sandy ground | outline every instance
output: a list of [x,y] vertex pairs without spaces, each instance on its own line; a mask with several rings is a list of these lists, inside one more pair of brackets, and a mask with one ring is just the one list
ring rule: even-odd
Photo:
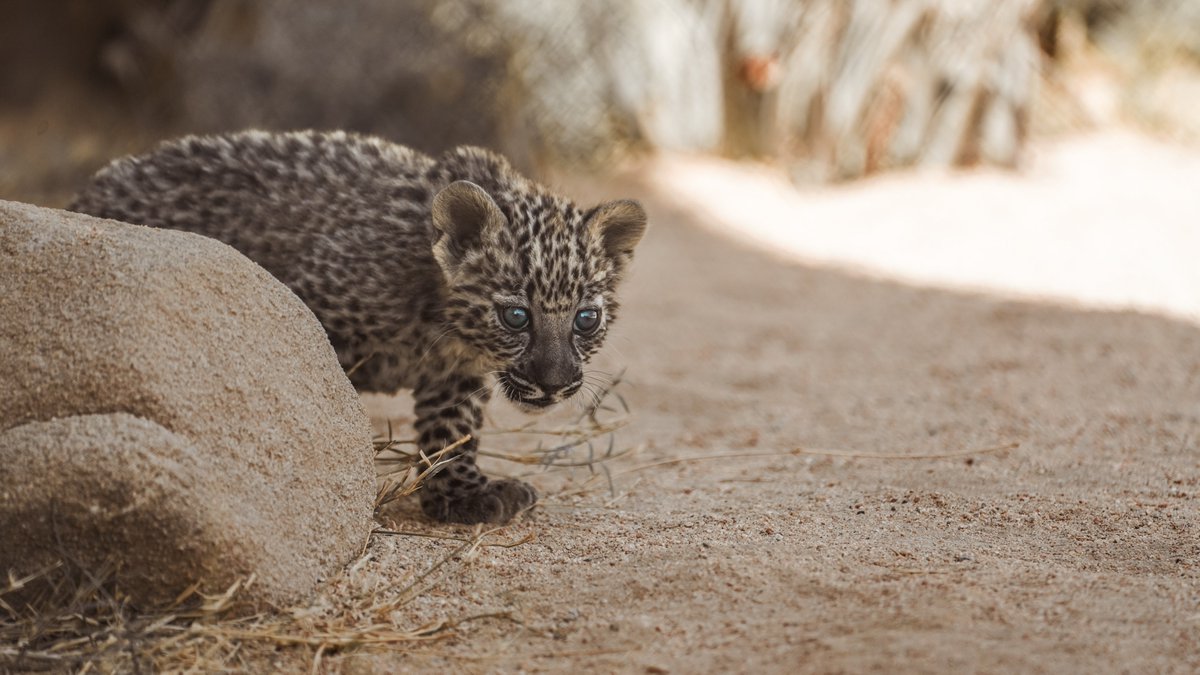
[[1033,147],[1021,172],[985,168],[964,172],[897,173],[835,187],[816,187],[799,192],[770,168],[755,169],[706,158],[665,159],[648,175],[654,187],[703,216],[703,222],[726,234],[799,262],[847,267],[886,278],[1039,300],[1074,301],[1094,307],[1159,311],[1200,321],[1200,200],[1200,152],[1129,131],[1108,130],[1067,138]]
[[[491,543],[530,541],[511,548],[485,547],[436,569],[443,578],[387,620],[404,627],[467,617],[451,638],[391,651],[324,653],[321,668],[333,672],[948,672],[1195,672],[1200,669],[1200,269],[1199,154],[1118,132],[1042,146],[1023,174],[895,175],[847,186],[795,192],[769,171],[707,160],[666,159],[620,181],[579,190],[588,198],[631,195],[645,200],[654,222],[624,291],[625,311],[596,369],[627,374],[620,388],[632,409],[631,424],[616,434],[616,449],[638,452],[604,464],[613,478],[590,481],[587,468],[556,472],[490,459],[492,473],[527,476],[545,495],[537,511],[486,540]],[[377,536],[347,582],[391,598],[461,545],[448,539]],[[86,164],[113,152],[81,141],[51,178],[16,175],[18,163],[0,163],[1,197],[61,205]],[[432,526],[409,500],[384,512],[387,527],[442,536],[470,535],[470,528]],[[406,435],[410,402],[402,397],[367,399],[371,415]],[[543,437],[485,436],[483,448],[527,452]],[[312,664],[297,650],[279,652],[278,670],[306,669]],[[524,420],[502,406],[493,406],[494,429]],[[545,428],[571,422],[578,410],[568,409],[537,420]],[[848,458],[820,454],[823,449],[921,459]],[[348,596],[333,588],[319,602],[335,607]],[[1015,443],[1016,449],[931,458]],[[1093,309],[1129,306],[1145,313]]]
[[[447,578],[393,619],[411,622],[499,614],[462,623],[453,639],[390,653],[354,652],[325,656],[324,667],[347,672],[442,669],[452,672],[1197,672],[1200,659],[1200,325],[1180,317],[1195,309],[1196,184],[1177,181],[1174,166],[1150,150],[1123,171],[1060,176],[1053,190],[1037,177],[897,178],[822,194],[778,197],[804,211],[793,244],[761,234],[759,218],[780,222],[780,209],[754,210],[774,179],[722,165],[670,165],[693,174],[636,176],[603,190],[644,198],[654,221],[627,288],[624,314],[599,369],[628,369],[623,390],[635,417],[616,442],[639,453],[611,463],[613,490],[603,481],[573,495],[588,473],[546,473],[495,460],[495,473],[528,476],[545,494],[542,507],[489,541],[534,540],[512,548],[487,547],[456,563]],[[375,540],[356,582],[388,592],[453,551],[456,541],[394,536]],[[910,279],[925,281],[1158,308],[1177,315],[1106,311],[886,280],[888,274]],[[1107,253],[1137,247],[1139,269],[1181,282],[1177,290],[1100,275]],[[1057,286],[1035,273],[1012,277],[987,254],[1072,263]],[[949,454],[1011,443],[1020,448],[944,458],[878,459],[811,454],[820,449],[893,455]],[[391,528],[447,534],[457,530],[429,527],[410,502],[386,513]],[[402,424],[410,419],[405,399],[371,398],[370,413]],[[715,173],[726,179],[681,200],[680,180]],[[835,236],[842,226],[885,245],[857,250]],[[950,253],[919,258],[912,250],[947,242]],[[485,448],[515,449],[514,437],[486,437]],[[972,264],[954,268],[955,253],[974,248]],[[1104,137],[1067,153],[1128,141]],[[1045,211],[1036,228],[1017,220]],[[571,415],[565,411],[540,423],[551,427]],[[1127,228],[1128,215],[1141,213],[1143,225]],[[1147,202],[1132,182],[1156,190]],[[497,409],[500,427],[517,419]],[[936,218],[950,200],[958,212]]]

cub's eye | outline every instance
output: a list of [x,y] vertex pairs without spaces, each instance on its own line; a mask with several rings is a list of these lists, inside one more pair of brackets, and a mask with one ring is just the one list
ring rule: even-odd
[[512,330],[523,330],[529,323],[529,313],[527,309],[520,307],[507,307],[500,310],[500,317],[505,326]]
[[577,333],[583,335],[589,334],[595,331],[600,325],[600,311],[592,309],[585,309],[577,312],[574,322],[574,328]]

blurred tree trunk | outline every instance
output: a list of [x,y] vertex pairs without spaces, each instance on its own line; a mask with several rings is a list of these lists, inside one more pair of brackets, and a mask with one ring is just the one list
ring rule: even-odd
[[341,0],[335,4],[294,0],[95,0],[120,20],[121,34],[87,53],[98,53],[107,73],[144,101],[159,97],[183,129],[209,131],[251,126],[275,128],[336,127],[381,134],[432,153],[461,142],[488,145],[509,154],[520,165],[605,162],[629,147],[782,158],[798,180],[847,179],[903,165],[1016,164],[1040,61],[1032,15],[1045,0],[427,0]]
[[967,165],[983,162],[1011,166],[1017,163],[1041,60],[1032,18],[1038,0],[728,0],[728,36],[726,78],[726,148],[735,154],[776,154],[786,159],[798,181],[846,179],[893,167]]

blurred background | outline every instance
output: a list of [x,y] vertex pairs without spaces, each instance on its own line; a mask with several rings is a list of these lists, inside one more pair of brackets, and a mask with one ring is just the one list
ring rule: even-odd
[[1200,3],[1190,0],[357,0],[5,0],[0,12],[0,197],[56,202],[108,157],[142,148],[166,135],[245,128],[341,128],[373,133],[432,152],[464,142],[502,150],[529,172],[556,165],[610,167],[613,159],[663,150],[762,158],[780,164],[797,183],[845,180],[904,166],[1019,165],[1030,138],[1071,132],[1120,119],[1183,143],[1200,137]]
[[[1172,184],[1168,197],[1148,192],[1145,202],[1179,199],[1167,216],[1199,221],[1194,153],[1200,142],[1200,3],[1195,0],[236,0],[7,0],[0,7],[0,197],[60,207],[90,174],[113,157],[144,150],[170,135],[247,128],[340,128],[372,133],[433,153],[463,142],[492,147],[533,175],[601,172],[638,165],[652,167],[647,175],[686,201],[717,200],[699,209],[710,215],[752,197],[784,214],[802,208],[783,192],[800,188],[818,196],[866,177],[958,168],[1036,177],[1039,167],[1068,172],[1070,188],[1103,196],[1114,173],[1097,167],[1143,165],[1152,172],[1116,178],[1117,186]],[[989,202],[960,184],[940,210],[957,210],[949,230],[984,214]],[[1053,214],[1044,190],[1029,214],[1007,212],[1008,222],[1035,220],[1039,231],[1089,214]],[[804,213],[804,223],[896,217],[895,205],[885,200],[874,213]],[[821,255],[855,257],[875,231],[862,231]],[[915,185],[895,204],[943,204]],[[1195,227],[1176,226],[1166,249],[1196,242]],[[1169,281],[1200,308],[1191,276]],[[996,204],[1029,201],[1030,194],[1000,192]],[[795,225],[778,213],[755,219],[786,229]],[[1079,241],[1045,249],[1065,257]],[[975,243],[984,254],[1007,237]],[[908,221],[933,220],[936,213],[912,212]],[[980,226],[996,233],[1004,227],[985,218]],[[787,247],[776,234],[758,234],[777,246]],[[927,270],[938,266],[918,259],[909,266]],[[726,163],[681,162],[680,156]],[[801,241],[799,253],[821,249]],[[848,223],[830,234],[856,232]],[[742,193],[727,191],[744,179]]]

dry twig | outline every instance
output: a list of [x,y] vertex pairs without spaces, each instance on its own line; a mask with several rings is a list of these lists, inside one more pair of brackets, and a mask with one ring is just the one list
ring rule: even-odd
[[[256,658],[278,658],[277,648],[291,650],[315,671],[337,650],[421,643],[453,636],[455,628],[469,621],[500,619],[520,623],[505,611],[444,619],[416,627],[398,626],[391,617],[442,581],[482,547],[513,548],[535,540],[534,532],[513,540],[494,540],[504,527],[465,536],[382,529],[374,530],[370,536],[414,536],[449,540],[457,543],[446,554],[383,595],[364,591],[339,599],[339,608],[296,607],[272,613],[239,615],[238,596],[254,579],[239,581],[219,595],[207,597],[198,592],[199,583],[188,589],[165,609],[139,613],[112,583],[112,568],[90,569],[64,561],[22,577],[11,576],[0,584],[0,670],[41,670],[89,672],[140,671],[202,672],[255,669]],[[623,400],[612,391],[613,384],[599,392],[575,425],[546,430],[533,425],[491,433],[559,438],[558,444],[538,448],[529,456],[494,451],[490,456],[547,471],[586,468],[596,475],[609,475],[604,463],[629,454],[629,450],[617,450],[613,434],[628,422],[625,418],[603,421],[603,413],[617,410],[605,401],[615,399],[628,412]],[[394,438],[389,424],[387,437],[375,442],[377,465],[382,469],[376,509],[413,493],[447,464],[453,451],[471,438],[467,435],[430,456],[413,449],[414,441]],[[330,587],[359,575],[369,554],[369,538],[359,561],[347,567]],[[610,438],[603,449],[596,448],[594,440],[606,435]]]

